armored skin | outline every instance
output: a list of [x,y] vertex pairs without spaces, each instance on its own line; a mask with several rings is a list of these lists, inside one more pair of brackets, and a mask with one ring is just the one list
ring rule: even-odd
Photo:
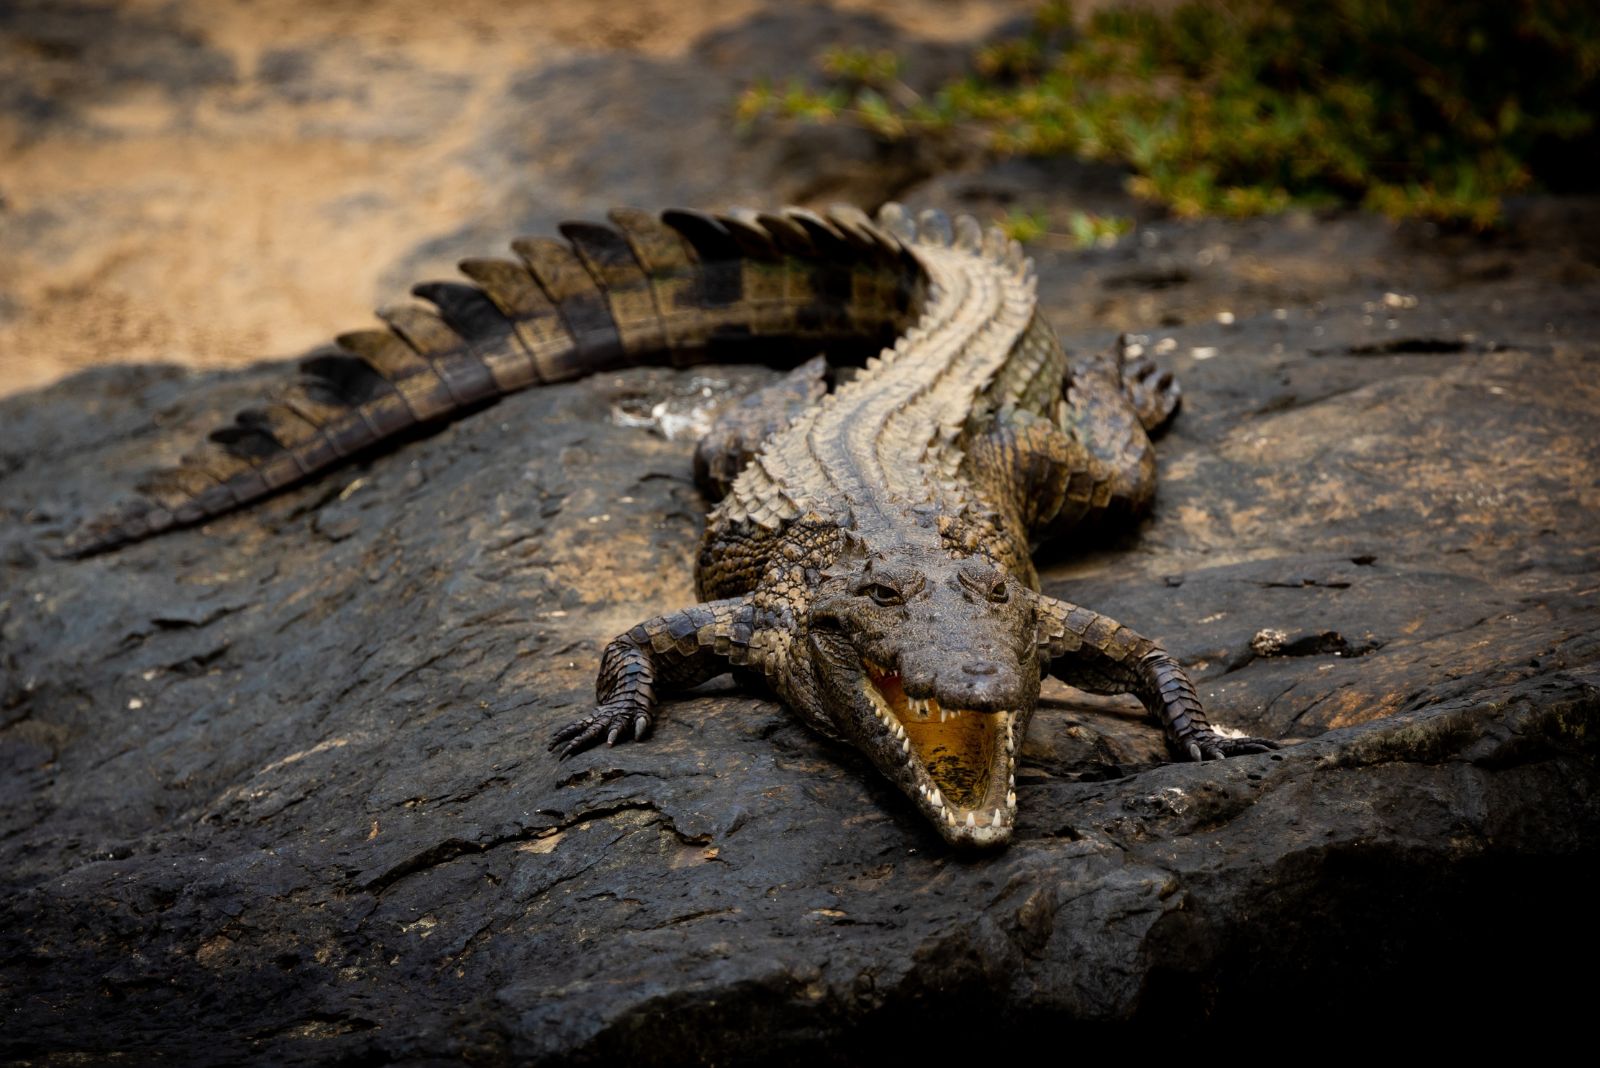
[[816,731],[859,748],[954,845],[986,847],[1007,842],[1015,822],[1015,762],[1046,672],[1093,693],[1133,693],[1160,723],[1177,758],[1201,760],[1273,748],[1271,741],[1223,736],[1209,726],[1186,673],[1158,644],[1095,612],[1040,595],[1030,553],[1040,542],[1145,510],[1155,490],[1151,434],[1174,414],[1179,394],[1169,375],[1120,351],[1070,358],[1036,308],[1034,267],[1017,244],[969,219],[926,213],[915,221],[891,204],[873,221],[855,209],[728,214],[612,212],[612,226],[566,224],[565,241],[518,240],[519,261],[467,260],[461,268],[477,284],[431,283],[413,289],[435,309],[412,305],[380,312],[391,329],[342,335],[335,347],[303,362],[304,377],[279,398],[211,435],[209,447],[147,484],[144,498],[85,525],[68,538],[63,552],[82,556],[219,514],[311,476],[418,425],[455,417],[517,389],[630,365],[735,360],[799,363],[785,378],[730,411],[697,448],[696,475],[715,505],[695,565],[700,604],[643,622],[613,640],[602,654],[595,711],[559,730],[551,747],[565,758],[597,744],[646,738],[661,695],[729,672],[759,678]]

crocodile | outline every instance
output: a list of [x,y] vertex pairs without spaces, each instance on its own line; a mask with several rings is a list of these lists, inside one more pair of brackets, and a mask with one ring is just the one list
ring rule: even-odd
[[1181,396],[1174,380],[1129,346],[1069,356],[1038,309],[1036,268],[1017,242],[967,216],[908,212],[890,203],[874,219],[852,207],[767,213],[613,210],[609,224],[566,223],[557,238],[513,241],[518,259],[463,260],[464,282],[429,282],[411,290],[421,300],[378,312],[387,327],[347,333],[301,362],[303,375],[271,402],[240,414],[176,467],[147,479],[140,497],[82,525],[63,541],[62,555],[86,556],[235,509],[419,428],[468,413],[522,388],[628,366],[733,360],[777,363],[788,373],[727,412],[695,449],[696,478],[714,502],[694,567],[699,604],[642,621],[603,649],[593,712],[557,730],[549,748],[563,760],[594,746],[646,738],[662,697],[727,673],[764,686],[818,733],[858,748],[955,847],[1001,846],[1015,829],[1017,756],[1047,674],[1091,693],[1133,694],[1160,725],[1177,760],[1206,760],[1276,748],[1271,740],[1230,736],[1211,727],[1187,673],[1160,644],[1095,611],[1041,594],[1031,552],[1042,543],[1145,512],[1156,488],[1152,436],[1174,416]]

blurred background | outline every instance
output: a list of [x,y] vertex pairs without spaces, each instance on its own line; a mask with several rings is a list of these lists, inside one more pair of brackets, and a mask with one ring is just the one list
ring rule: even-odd
[[848,200],[870,208],[891,196],[979,213],[1045,253],[1112,268],[1138,251],[1141,231],[1157,221],[1193,238],[1178,261],[1152,261],[1072,310],[1088,323],[1117,329],[1315,301],[1429,251],[1400,274],[1517,272],[1496,249],[1552,243],[1548,277],[1568,280],[1596,269],[1590,194],[1600,170],[1596,124],[1600,21],[1593,3],[1344,0],[1314,5],[1226,2],[1124,4],[949,0],[539,2],[388,0],[2,0],[0,17],[0,395],[37,388],[85,366],[121,360],[221,367],[294,354],[354,325],[425,277],[449,276],[458,257],[499,252],[510,238],[619,205],[720,207]]

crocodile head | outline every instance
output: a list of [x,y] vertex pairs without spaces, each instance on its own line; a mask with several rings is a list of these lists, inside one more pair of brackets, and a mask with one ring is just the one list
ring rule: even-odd
[[823,576],[811,604],[806,631],[820,706],[812,712],[863,752],[905,792],[951,844],[994,847],[1008,841],[1015,821],[1015,759],[1040,691],[1033,593],[996,562],[980,555],[958,556],[941,549],[906,546],[839,559]]

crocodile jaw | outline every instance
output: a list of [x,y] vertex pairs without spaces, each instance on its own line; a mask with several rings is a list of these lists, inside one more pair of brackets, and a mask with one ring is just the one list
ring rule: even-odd
[[863,660],[862,692],[877,716],[877,748],[901,773],[891,774],[946,839],[956,845],[988,847],[1004,844],[1012,833],[1016,813],[1015,759],[1019,728],[1027,722],[1024,710],[989,712],[943,708],[936,699],[913,699],[902,689],[898,673]]

